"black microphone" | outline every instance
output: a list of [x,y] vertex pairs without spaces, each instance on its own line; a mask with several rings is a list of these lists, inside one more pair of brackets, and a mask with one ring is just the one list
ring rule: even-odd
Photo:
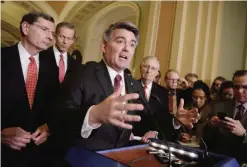
[[158,123],[155,119],[148,104],[147,103],[147,102],[143,96],[138,89],[136,89],[132,81],[133,79],[131,75],[131,72],[127,69],[125,69],[126,74],[128,75],[131,82],[131,84],[130,82],[132,89],[136,92],[134,93],[138,93],[139,94],[139,98],[142,103],[151,117],[153,122],[161,135],[163,141],[166,143],[168,151],[169,157],[169,167],[171,166],[171,152],[170,147],[167,140],[166,139],[163,132]]
[[[196,135],[195,135],[201,142],[202,144],[203,142],[204,151],[203,155],[203,159],[207,157],[208,157],[207,145],[206,144],[204,140],[200,137]],[[162,108],[166,109],[166,108],[161,102],[160,98],[158,96],[154,95],[152,95],[151,98],[152,98],[158,101],[158,102],[162,107]],[[184,128],[188,129],[185,125],[172,114],[170,114],[173,118],[181,124]]]

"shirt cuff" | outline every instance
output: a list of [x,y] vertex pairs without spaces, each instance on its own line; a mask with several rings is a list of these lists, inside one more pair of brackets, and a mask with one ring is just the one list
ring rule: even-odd
[[176,125],[175,122],[174,117],[172,121],[174,129],[178,129],[182,126],[180,125]]
[[81,134],[82,138],[88,138],[92,132],[92,130],[99,128],[101,125],[102,124],[98,124],[92,125],[91,126],[88,124],[89,114],[92,108],[93,107],[94,107],[94,105],[90,107],[88,110],[83,123],[81,130]]

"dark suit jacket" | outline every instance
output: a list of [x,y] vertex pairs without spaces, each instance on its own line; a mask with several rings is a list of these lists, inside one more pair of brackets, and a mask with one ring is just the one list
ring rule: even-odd
[[[184,99],[184,103],[185,105],[191,103],[192,101],[192,88],[189,88],[185,89],[176,89],[176,93],[177,105],[178,106],[180,102],[181,97],[182,98]],[[169,95],[169,90],[166,88],[165,88],[168,93],[166,94]],[[167,100],[169,100],[168,97]]]
[[[244,160],[247,161],[246,154],[242,154],[246,152],[247,137],[243,138],[244,137],[239,137],[233,134],[228,130],[221,128],[212,127],[208,125],[204,128],[204,134],[203,136],[208,145],[209,149],[220,153],[229,155],[235,157],[240,160],[246,159]],[[217,112],[225,112],[229,115],[227,116],[233,118],[234,114],[235,106],[235,101],[234,99],[229,101],[224,102],[220,102],[211,104],[211,111],[207,112],[212,114],[209,115],[217,115]],[[245,114],[240,122],[246,130],[247,128],[247,114]]]
[[[136,123],[133,130],[134,135],[141,136],[142,136],[147,132],[151,130],[154,130],[159,132],[159,138],[161,139],[163,138],[162,133],[163,133],[165,138],[168,140],[172,140],[174,130],[172,122],[172,117],[168,112],[168,91],[163,87],[153,82],[151,90],[151,93],[150,98],[147,104],[148,104],[152,117],[149,112],[140,112],[141,116],[142,119],[140,123]],[[154,96],[158,97],[159,99],[162,104],[160,104]],[[141,80],[138,81],[141,83]]]
[[[61,91],[61,86],[66,83],[67,85],[70,84],[70,76],[74,74],[81,66],[83,69],[83,65],[77,61],[71,56],[68,53],[67,62],[67,71],[66,71],[64,79],[62,83],[60,83],[60,87],[58,87],[53,96],[51,102],[52,105],[50,109],[50,113],[52,113],[49,118],[49,122],[51,134],[48,141],[49,146],[51,149],[50,153],[54,155],[54,156],[58,156],[63,157],[66,151],[65,149],[64,151],[63,145],[65,145],[64,134],[62,130],[61,131],[61,126],[57,121],[57,117],[61,116],[61,111],[59,110],[54,109],[54,103],[56,103],[59,98],[63,95]],[[41,55],[45,55],[50,58],[52,66],[53,66],[53,74],[54,72],[58,81],[59,79],[59,68],[57,65],[54,52],[53,46],[45,50],[40,53]]]
[[[62,86],[63,92],[63,98],[59,103],[65,105],[59,107],[64,111],[60,120],[61,124],[66,125],[67,126],[60,129],[63,129],[63,133],[67,132],[68,136],[72,137],[72,144],[78,145],[94,150],[110,149],[112,148],[124,146],[128,144],[131,130],[120,130],[119,128],[109,124],[102,124],[100,128],[93,130],[92,134],[86,139],[81,138],[81,130],[84,120],[86,114],[89,108],[90,107],[101,102],[113,93],[113,86],[111,82],[109,74],[105,64],[103,60],[99,63],[93,62],[87,63],[84,68],[78,71],[73,78],[70,83],[66,83]],[[141,90],[141,85],[136,81],[129,75],[125,73],[124,75],[125,79],[126,92],[131,93],[136,92],[136,89]],[[136,111],[129,111],[128,114],[136,114]]]
[[[32,110],[30,109],[23,74],[17,45],[15,45],[10,47],[2,48],[1,61],[2,67],[2,102],[1,100],[2,106],[2,123],[1,130],[10,127],[20,127],[26,131],[33,133],[40,126],[48,122],[50,113],[48,109],[51,95],[53,91],[58,85],[58,81],[52,65],[50,57],[45,55],[39,55],[39,71],[37,84],[36,89],[35,97]],[[2,155],[5,155],[2,160],[11,160],[7,163],[15,163],[19,165],[24,164],[29,160],[36,155],[44,148],[46,144],[38,146],[30,142],[25,149],[24,147],[21,151],[15,151],[6,146],[2,144]]]
[[[68,53],[67,69],[63,83],[64,81],[65,83],[67,79],[68,81],[69,76],[72,73],[77,70],[80,66],[84,66],[82,64],[77,61],[71,56]],[[55,55],[54,53],[53,46],[51,47],[46,50],[41,52],[41,54],[44,54],[51,57],[52,62],[56,68],[55,69],[56,75],[57,73],[57,79],[59,76],[59,69],[56,63]]]

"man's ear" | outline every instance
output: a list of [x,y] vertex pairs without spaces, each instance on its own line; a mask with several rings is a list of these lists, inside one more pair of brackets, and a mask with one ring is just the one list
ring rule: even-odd
[[101,50],[104,54],[105,52],[106,42],[105,41],[101,41],[100,48],[101,46]]
[[30,26],[27,22],[23,22],[21,25],[21,28],[24,35],[28,35],[30,27]]

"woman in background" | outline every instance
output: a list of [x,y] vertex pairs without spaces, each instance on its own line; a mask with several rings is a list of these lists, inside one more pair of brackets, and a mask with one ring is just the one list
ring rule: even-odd
[[194,87],[192,89],[192,102],[184,107],[188,109],[197,108],[200,115],[198,123],[196,124],[190,132],[191,133],[186,132],[186,129],[182,129],[181,132],[180,138],[182,142],[186,142],[186,143],[190,142],[193,136],[196,135],[200,137],[202,136],[204,126],[206,125],[207,119],[209,114],[208,112],[207,105],[210,101],[210,90],[206,83],[200,80],[199,80],[194,83]]
[[211,86],[211,90],[209,91],[211,91],[211,95],[210,96],[212,100],[215,100],[217,98],[218,92],[220,88],[222,83],[227,80],[223,77],[221,76],[219,76],[215,78]]

